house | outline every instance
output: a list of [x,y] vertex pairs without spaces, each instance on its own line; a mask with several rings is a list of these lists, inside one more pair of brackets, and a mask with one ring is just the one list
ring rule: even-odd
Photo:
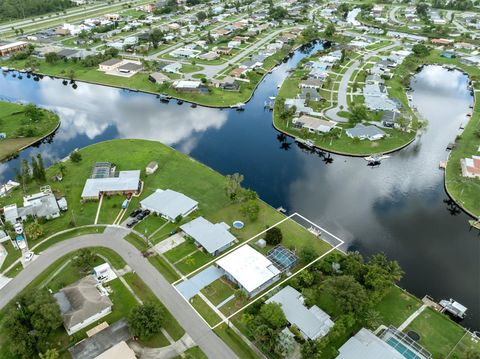
[[146,167],[146,174],[149,175],[150,175],[156,172],[158,168],[158,163],[155,161],[151,161]]
[[440,45],[449,45],[453,43],[454,41],[449,39],[441,38],[435,38],[431,40],[432,45],[433,44]]
[[181,70],[182,64],[179,62],[175,62],[164,65],[161,69],[163,71],[169,73],[180,73],[180,68]]
[[23,207],[17,207],[16,203],[4,207],[4,216],[6,221],[15,224],[19,220],[23,221],[27,219],[28,216],[32,216],[36,218],[54,219],[59,217],[61,210],[55,197],[51,192],[49,188],[44,188],[41,192],[23,197]]
[[181,226],[180,227],[185,234],[193,239],[198,247],[202,247],[210,254],[215,256],[227,249],[233,244],[236,239],[229,231],[229,226],[225,223],[221,223],[213,224],[204,218],[203,217],[199,217]]
[[262,66],[263,64],[264,63],[253,60],[248,60],[244,62],[239,66],[240,68],[249,69],[251,70]]
[[13,54],[24,49],[28,47],[28,43],[23,41],[16,41],[18,42],[13,42],[1,45],[0,46],[0,56],[5,56]]
[[405,334],[392,327],[390,327],[377,336],[367,329],[363,328],[346,342],[338,349],[339,354],[335,359],[356,359],[360,358],[371,359],[405,359],[405,353],[408,353],[408,358],[425,359],[431,359],[432,355],[417,343]]
[[401,116],[398,112],[394,111],[384,111],[382,115],[382,117],[381,122],[383,126],[392,128],[396,128],[400,127],[399,121],[402,117]]
[[154,72],[149,75],[149,81],[160,84],[162,83],[171,81],[171,79],[167,76],[159,72]]
[[276,303],[280,305],[284,313],[287,320],[291,325],[295,325],[306,340],[315,340],[323,337],[328,334],[329,330],[333,327],[334,323],[328,314],[315,305],[309,308],[305,306],[303,295],[290,286],[286,286],[266,301],[266,303]]
[[462,172],[462,176],[464,177],[475,178],[480,178],[480,156],[476,156],[474,155],[470,158],[465,158],[460,160]]
[[204,85],[201,81],[189,80],[180,80],[173,82],[173,87],[176,91],[181,92],[208,92],[208,87]]
[[191,48],[183,47],[181,48],[176,49],[169,53],[169,55],[173,57],[188,58],[196,58],[202,52]]
[[117,72],[123,74],[125,74],[131,76],[139,72],[143,69],[143,65],[139,62],[127,61],[129,62],[124,62],[124,63],[117,67]]
[[216,262],[217,266],[223,270],[227,278],[238,285],[250,297],[254,296],[276,281],[280,278],[281,272],[269,259],[262,254],[246,244],[242,246],[220,259]]
[[181,193],[168,189],[164,190],[158,188],[154,193],[142,200],[140,203],[142,209],[147,209],[154,213],[161,216],[169,221],[173,222],[178,218],[187,216],[198,208],[198,202]]
[[456,58],[456,55],[454,51],[445,51],[441,53],[441,57],[447,58],[448,59],[452,59]]
[[199,55],[198,58],[201,59],[205,60],[210,61],[214,60],[220,57],[220,55],[213,51],[209,51],[209,52]]
[[[133,338],[128,326],[127,320],[123,319],[109,325],[94,334],[83,340],[74,346],[69,348],[69,351],[73,359],[96,359],[100,358],[107,359],[135,359],[132,349],[131,350],[125,342]],[[116,355],[111,354],[116,353]]]
[[105,61],[99,64],[99,70],[105,72],[110,72],[115,70],[123,61],[123,60],[114,58]]
[[123,195],[132,193],[134,194],[138,193],[140,185],[140,170],[133,170],[116,172],[114,166],[109,163],[98,163],[93,167],[91,178],[87,179],[82,192],[81,198],[84,200],[95,200],[99,199],[101,195],[114,195],[119,194]]
[[322,88],[323,82],[322,80],[313,78],[309,78],[306,80],[302,80],[299,85],[300,88],[305,88],[318,89]]
[[314,117],[306,115],[302,115],[299,117],[293,118],[292,122],[296,128],[303,128],[307,129],[310,133],[327,133],[335,127],[337,123],[333,121],[329,121]]
[[358,138],[361,140],[367,139],[371,141],[380,139],[385,137],[386,133],[380,129],[372,125],[368,125],[358,124],[353,128],[347,129],[345,134],[351,138]]
[[230,75],[234,77],[239,78],[246,74],[251,69],[243,67],[238,67],[230,72]]
[[232,40],[228,42],[227,47],[230,48],[235,48],[240,47],[241,43],[240,41]]
[[62,289],[57,293],[54,296],[59,306],[64,322],[64,327],[69,335],[73,334],[111,313],[113,304],[108,297],[107,292],[96,280],[92,275],[90,275],[81,279],[73,284]]
[[318,102],[319,101],[320,101],[322,97],[320,95],[315,89],[307,88],[302,88],[300,93],[296,96],[300,99]]
[[220,55],[230,55],[232,52],[232,48],[226,47],[217,47],[219,48],[215,49],[215,52]]

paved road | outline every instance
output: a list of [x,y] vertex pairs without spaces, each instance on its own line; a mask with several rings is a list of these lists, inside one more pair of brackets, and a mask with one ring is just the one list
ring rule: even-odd
[[137,249],[123,238],[128,233],[128,229],[110,227],[102,234],[90,234],[57,243],[45,251],[22,271],[4,287],[0,291],[0,309],[2,308],[57,259],[73,251],[87,247],[103,246],[111,249],[118,253],[151,289],[177,320],[195,342],[210,359],[238,358],[235,354],[206,324],[193,310],[190,306],[181,296],[141,254]]
[[399,6],[393,6],[389,12],[389,17],[391,21],[395,24],[404,25],[404,23],[398,20],[396,16],[397,11],[401,9],[401,7]]
[[[358,69],[360,65],[360,61],[356,60],[347,70],[344,74],[341,80],[339,87],[337,98],[337,106],[326,111],[325,110],[325,115],[332,120],[338,122],[348,122],[348,119],[337,115],[337,112],[342,111],[348,111],[347,95],[348,85],[354,71]],[[385,51],[398,46],[401,43],[396,41],[392,44],[370,52],[363,56],[364,62],[368,61],[368,59],[376,55],[380,52]]]

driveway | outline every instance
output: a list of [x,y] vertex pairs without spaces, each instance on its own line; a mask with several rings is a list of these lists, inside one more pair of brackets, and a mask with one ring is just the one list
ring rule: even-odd
[[126,228],[108,227],[103,234],[90,234],[77,237],[57,243],[46,250],[34,261],[0,290],[0,309],[4,307],[34,279],[50,266],[53,262],[65,255],[76,250],[87,247],[106,247],[117,252],[140,277],[172,314],[195,342],[210,359],[238,358],[234,352],[212,331],[175,289],[142,255],[137,249],[123,238],[129,232]]
[[168,251],[185,242],[185,240],[183,232],[179,233],[177,233],[173,235],[162,241],[156,245],[155,245],[153,249],[158,253],[163,254]]
[[205,287],[207,286],[224,275],[224,271],[212,265],[208,267],[191,278],[184,281],[176,285],[177,290],[181,293],[186,300],[189,300],[193,297]]

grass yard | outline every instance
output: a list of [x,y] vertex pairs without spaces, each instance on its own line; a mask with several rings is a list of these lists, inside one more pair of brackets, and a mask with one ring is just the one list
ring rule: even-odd
[[231,296],[235,293],[235,288],[230,284],[226,282],[223,278],[219,278],[209,285],[203,288],[201,291],[208,299],[212,304],[216,306]]
[[176,281],[181,278],[180,277],[177,273],[163,258],[158,255],[156,255],[148,258],[149,262],[163,275],[165,279],[171,283],[172,283]]
[[459,325],[452,321],[445,315],[437,312],[430,308],[426,308],[405,330],[415,330],[421,337],[419,343],[432,353],[434,359],[443,359],[447,357],[447,355],[454,347],[464,334],[464,329]]
[[196,252],[174,265],[184,274],[188,274],[206,264],[211,261],[213,257],[201,251],[197,250]]
[[[187,355],[188,358],[193,359],[208,359],[208,358],[198,346],[194,347],[193,347],[185,351],[184,354]],[[174,358],[175,359],[179,359],[184,358],[180,355]]]
[[17,152],[24,147],[36,142],[50,133],[59,125],[59,118],[55,113],[42,109],[40,119],[34,122],[32,119],[27,117],[24,111],[25,106],[20,104],[0,101],[0,133],[5,133],[7,139],[0,139],[0,160],[7,158]]
[[2,246],[6,249],[7,253],[7,255],[1,267],[0,268],[0,273],[4,271],[18,259],[19,259],[21,255],[21,251],[14,248],[10,240],[2,244]]
[[188,73],[197,72],[203,70],[203,67],[198,65],[188,64],[182,64],[182,66],[180,70],[180,72],[184,73]]
[[176,262],[185,257],[193,252],[196,252],[198,249],[196,245],[190,240],[186,240],[186,241],[182,243],[170,250],[163,254],[165,255],[165,256],[172,264]]
[[382,315],[382,323],[386,325],[392,325],[396,327],[400,326],[403,322],[421,306],[421,301],[407,292],[398,287],[393,286],[381,301],[377,305],[375,309]]
[[129,233],[123,238],[133,245],[140,251],[143,252],[147,250],[148,249],[148,245],[145,240],[136,234],[132,232]]
[[32,248],[36,253],[40,253],[49,247],[64,240],[70,239],[76,237],[88,234],[96,234],[103,233],[106,227],[102,226],[97,227],[85,227],[73,229],[65,233],[60,234],[56,235]]
[[242,338],[237,335],[233,330],[229,328],[226,324],[222,324],[213,331],[241,358],[244,359],[259,359],[258,355],[244,342]]
[[167,221],[161,217],[153,214],[152,214],[145,218],[136,225],[134,227],[135,230],[141,233],[146,236],[150,235],[163,226],[167,223]]
[[220,322],[222,320],[221,319],[208,305],[199,295],[195,295],[194,297],[189,300],[192,305],[203,318],[206,322],[212,326]]
[[140,298],[144,302],[148,302],[153,303],[160,306],[164,309],[165,315],[165,323],[164,328],[175,341],[179,340],[185,333],[185,331],[171,314],[158,299],[148,286],[144,283],[138,275],[134,273],[127,273],[124,278],[133,290]]

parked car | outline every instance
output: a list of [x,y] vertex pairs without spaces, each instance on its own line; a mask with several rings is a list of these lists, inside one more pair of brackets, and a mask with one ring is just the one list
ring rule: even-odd
[[150,215],[151,211],[147,209],[146,209],[142,212],[146,215]]
[[26,262],[30,261],[33,257],[34,256],[34,252],[29,251],[25,253],[24,258]]
[[137,209],[133,211],[130,215],[130,217],[133,217],[131,218],[135,217],[143,211],[141,209]]
[[135,218],[133,219],[126,224],[127,227],[130,228],[132,227],[139,222],[138,219]]

